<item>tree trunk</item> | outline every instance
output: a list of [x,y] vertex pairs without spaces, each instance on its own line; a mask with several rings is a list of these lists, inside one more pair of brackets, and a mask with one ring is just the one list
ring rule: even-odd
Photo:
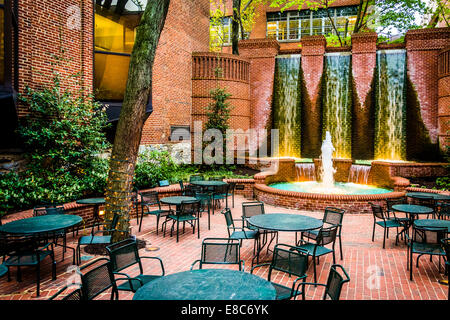
[[[106,192],[106,199],[105,218],[107,223],[112,221],[114,215],[119,215],[119,220],[115,230],[129,230],[130,210],[132,206],[131,194],[135,163],[137,159],[138,151],[145,119],[145,110],[151,94],[153,64],[160,35],[164,25],[168,10],[170,0],[154,0],[148,2],[137,30],[135,42],[130,60],[127,84],[122,107],[117,127],[110,163]],[[121,240],[128,235],[124,232],[114,232],[113,237],[113,242]]]
[[233,9],[232,30],[232,54],[239,55],[238,47],[239,35],[239,24],[240,16],[241,0],[233,0]]

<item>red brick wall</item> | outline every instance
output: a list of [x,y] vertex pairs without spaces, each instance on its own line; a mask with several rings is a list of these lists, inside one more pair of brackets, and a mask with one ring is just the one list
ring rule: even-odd
[[278,53],[279,49],[279,45],[276,40],[262,39],[256,39],[254,40],[243,40],[239,42],[239,49],[240,55],[250,60],[250,91],[251,101],[250,106],[251,110],[251,129],[271,129],[271,111],[275,65],[275,57]]
[[438,134],[438,54],[444,47],[448,45],[450,37],[450,28],[439,28],[435,29],[428,29],[412,30],[407,32],[405,37],[407,54],[407,65],[408,75],[412,82],[417,92],[421,110],[421,115],[424,123],[430,134],[431,142],[437,143]]
[[445,152],[449,152],[448,148],[450,147],[450,47],[448,47],[439,53],[438,62],[438,78],[439,76],[438,85],[438,121],[439,143],[441,150]]
[[190,125],[191,121],[192,93],[192,52],[201,51],[208,51],[209,45],[209,0],[172,0],[156,53],[153,72],[153,90],[152,94],[153,112],[145,123],[141,144],[168,143],[171,125]]
[[304,116],[304,124],[302,141],[306,141],[302,145],[302,157],[318,157],[320,154],[320,148],[322,139],[321,134],[321,102],[319,98],[321,87],[320,87],[324,65],[324,56],[326,44],[325,36],[319,36],[307,36],[302,38],[302,48],[301,65],[303,73],[304,83],[306,91],[302,91],[303,111],[302,116]]
[[[83,73],[80,84],[85,88],[88,94],[92,92],[93,76],[93,35],[92,31],[93,21],[93,1],[69,0],[65,1],[45,0],[37,1],[23,0],[18,3],[18,36],[19,40],[18,55],[19,70],[18,71],[19,93],[23,93],[27,85],[35,89],[50,85],[52,77],[52,67],[65,78],[79,72]],[[61,48],[64,48],[64,57],[71,60],[60,66],[53,66],[52,63],[56,63],[55,55],[61,56]],[[66,85],[75,91],[78,87],[74,79],[67,79]],[[28,112],[24,106],[19,105],[18,110],[19,117]],[[77,22],[77,17],[82,19]],[[79,21],[79,27],[75,25]]]

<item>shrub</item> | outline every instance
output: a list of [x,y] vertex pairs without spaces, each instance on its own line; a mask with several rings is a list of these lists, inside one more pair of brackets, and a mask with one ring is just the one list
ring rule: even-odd
[[168,151],[146,150],[139,154],[138,160],[136,164],[134,182],[134,186],[138,189],[143,189],[157,186],[159,181],[164,180],[169,180],[170,182],[174,182],[174,176],[179,166],[173,161]]
[[22,138],[25,149],[24,157],[27,161],[26,170],[18,173],[13,172],[0,176],[0,209],[6,210],[28,208],[38,204],[50,202],[61,203],[75,200],[86,195],[97,194],[103,194],[106,183],[108,167],[107,160],[101,159],[99,155],[104,152],[109,146],[106,140],[104,130],[107,126],[105,109],[90,96],[86,96],[81,92],[75,94],[61,88],[61,80],[59,75],[54,73],[53,83],[51,87],[38,90],[26,88],[26,93],[18,98],[28,107],[29,115],[24,118],[19,125],[18,132]]

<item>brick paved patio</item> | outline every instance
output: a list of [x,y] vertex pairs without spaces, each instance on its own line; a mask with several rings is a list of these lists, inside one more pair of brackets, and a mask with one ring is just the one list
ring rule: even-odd
[[[364,214],[351,214],[344,216],[342,234],[344,259],[340,260],[338,250],[336,255],[337,263],[344,265],[352,280],[344,287],[341,298],[347,300],[446,300],[448,287],[437,283],[444,275],[438,272],[438,259],[434,257],[432,263],[428,257],[421,257],[418,270],[414,265],[413,281],[409,281],[409,273],[406,269],[406,246],[403,241],[396,245],[393,229],[390,238],[386,240],[386,249],[382,249],[382,240],[383,230],[377,227],[375,241],[371,241],[373,219],[371,215]],[[162,233],[156,234],[156,218],[145,216],[141,232],[137,232],[136,218],[132,220],[133,233],[153,246],[160,247],[159,251],[148,251],[144,248],[140,250],[140,255],[157,256],[162,259],[167,274],[188,270],[194,260],[200,257],[202,239],[206,237],[227,237],[224,217],[217,211],[211,218],[211,230],[207,230],[207,214],[201,218],[200,240],[190,227],[186,227],[186,232],[180,236],[180,240],[177,244],[175,236],[171,237],[167,232],[164,238]],[[62,247],[56,247],[57,271],[57,280],[51,281],[51,270],[47,260],[41,271],[41,296],[36,298],[35,270],[23,268],[23,282],[18,283],[15,278],[16,270],[12,269],[10,283],[6,276],[0,279],[0,300],[13,300],[46,299],[65,285],[70,273],[65,272],[72,263],[70,250],[62,262]],[[317,269],[319,282],[325,284],[333,256],[328,255],[321,258]],[[307,212],[266,205],[266,213],[292,213],[303,214],[321,219],[323,212]],[[250,272],[253,249],[253,240],[244,241],[241,251],[241,258],[245,260],[245,271]],[[249,200],[237,195],[235,207],[232,211],[234,219],[241,217],[241,203]],[[321,299],[324,289],[311,287],[307,291],[307,299]],[[294,244],[294,233],[279,233],[279,243]],[[274,276],[272,280],[289,286],[294,279],[284,274]],[[160,266],[144,259],[144,269],[147,273],[158,272]],[[256,274],[262,277],[267,278],[267,268],[258,268]],[[75,247],[77,239],[71,232],[68,236],[68,243]],[[119,296],[122,301],[132,299],[132,294],[120,292]],[[87,263],[96,257],[82,251]],[[308,269],[308,281],[313,281],[313,266]],[[105,293],[99,299],[109,299],[109,293]],[[271,256],[263,256],[261,260],[267,260]],[[5,223],[14,217],[5,218]],[[139,270],[130,270],[130,275]],[[441,271],[444,265],[441,260]]]

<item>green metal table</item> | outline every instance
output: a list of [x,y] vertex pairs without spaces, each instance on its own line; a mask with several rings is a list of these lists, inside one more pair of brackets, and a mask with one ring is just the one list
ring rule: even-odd
[[435,200],[440,201],[450,201],[450,195],[446,195],[437,193],[419,192],[410,192],[406,193],[407,198],[408,197],[415,198],[427,197],[431,197]]
[[104,197],[99,197],[97,198],[89,198],[78,200],[75,202],[78,204],[93,205],[94,207],[93,216],[94,220],[94,224],[100,221],[99,212],[99,206],[105,204],[106,201]]
[[[323,226],[323,221],[315,218],[297,214],[269,213],[271,214],[264,214],[252,216],[246,220],[249,224],[259,229],[270,231],[285,232],[295,232],[296,236],[295,243],[297,243],[297,232],[303,232],[318,229]],[[262,244],[258,240],[258,248],[255,256],[252,260],[252,265],[255,258],[257,265],[259,262],[259,255],[260,253],[266,245],[266,240]],[[273,239],[267,244],[268,249]]]
[[0,226],[0,232],[18,235],[36,235],[53,233],[61,230],[70,228],[80,224],[83,220],[80,216],[63,214],[56,215],[46,215],[40,216],[17,220],[10,222]]
[[181,272],[161,277],[146,284],[137,290],[133,297],[133,300],[275,300],[276,296],[276,290],[270,282],[258,276],[245,272],[228,269],[201,269]]
[[449,233],[450,233],[450,220],[430,219],[422,219],[414,221],[414,225],[420,227],[440,228],[446,227]]
[[[392,206],[392,210],[405,213],[408,219],[400,221],[403,225],[404,226],[403,230],[399,232],[397,236],[401,234],[402,233],[408,234],[409,236],[409,229],[412,224],[418,215],[423,214],[432,214],[434,210],[431,208],[424,206],[409,204],[396,204]],[[406,242],[406,237],[405,240]]]
[[174,205],[178,206],[182,204],[180,203],[183,201],[193,201],[198,200],[194,197],[184,196],[173,196],[171,197],[165,197],[160,199],[160,202],[166,204],[170,205]]

